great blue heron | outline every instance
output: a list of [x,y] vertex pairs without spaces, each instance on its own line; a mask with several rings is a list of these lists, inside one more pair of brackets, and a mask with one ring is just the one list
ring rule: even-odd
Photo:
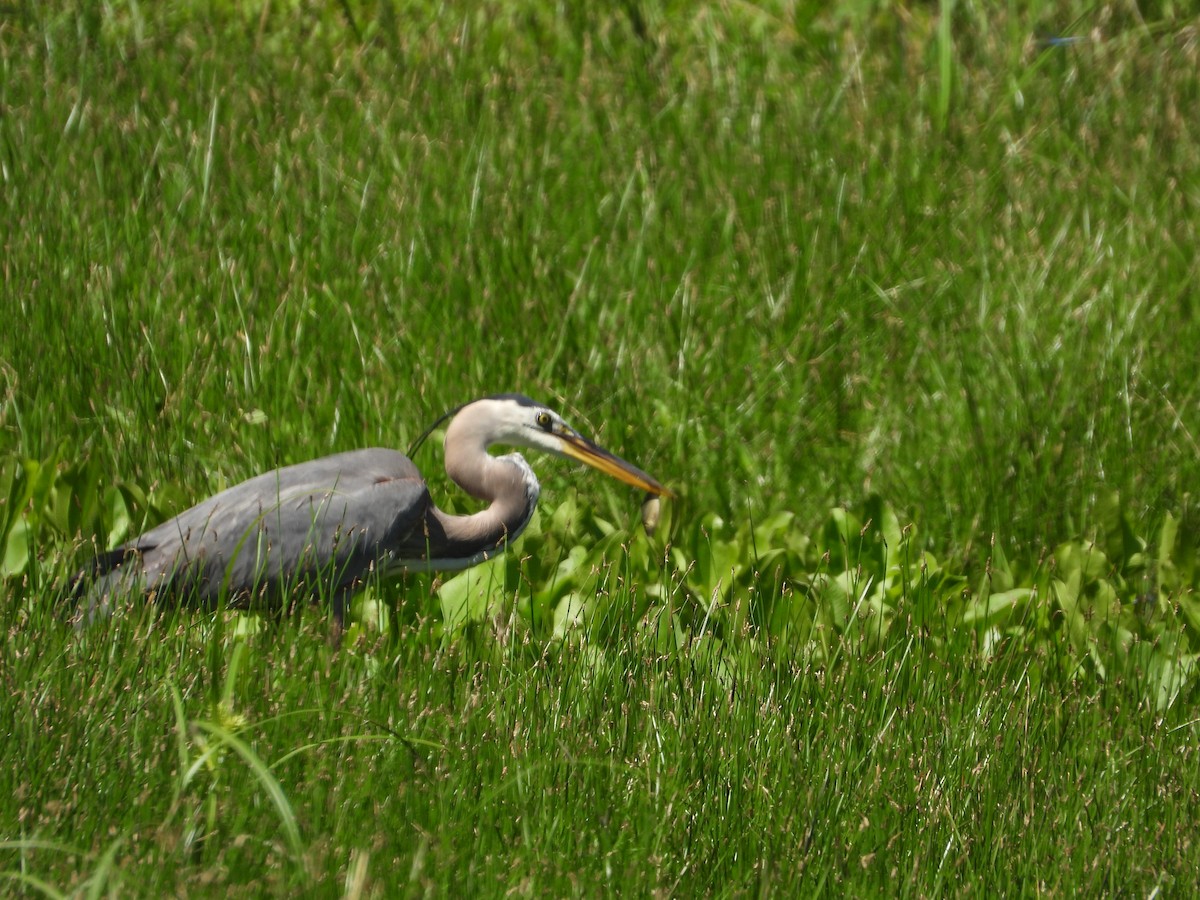
[[487,452],[493,444],[530,448],[577,459],[651,495],[672,495],[654,478],[581,436],[554,411],[517,393],[482,398],[447,414],[432,427],[452,415],[444,440],[445,468],[450,477],[470,495],[491,504],[472,515],[453,515],[436,508],[418,468],[402,452],[376,448],[350,451],[274,470],[231,487],[96,559],[93,565],[76,577],[76,596],[87,594],[86,621],[108,614],[114,601],[134,594],[212,606],[224,601],[228,606],[277,605],[287,597],[328,600],[340,636],[347,600],[369,573],[464,569],[495,556],[520,535],[533,515],[540,486],[530,466],[518,452],[496,457]]

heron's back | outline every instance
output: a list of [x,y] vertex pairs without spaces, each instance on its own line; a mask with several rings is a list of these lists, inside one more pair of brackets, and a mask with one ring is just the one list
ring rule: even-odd
[[89,591],[89,618],[119,593],[170,594],[207,605],[223,598],[236,604],[260,598],[273,602],[296,587],[318,585],[336,592],[362,576],[388,545],[405,538],[422,523],[430,501],[425,483],[412,461],[394,449],[374,448],[346,452],[266,472],[221,492],[135,538],[110,556],[118,565],[100,574]]

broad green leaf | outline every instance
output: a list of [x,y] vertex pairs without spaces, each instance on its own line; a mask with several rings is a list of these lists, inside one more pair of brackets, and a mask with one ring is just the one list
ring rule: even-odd
[[589,608],[589,602],[576,592],[571,592],[561,599],[554,609],[553,620],[553,637],[557,640],[563,640],[584,622]]
[[980,626],[993,624],[1008,616],[1018,605],[1027,601],[1032,597],[1033,591],[1029,588],[1017,588],[1008,591],[993,592],[984,600],[977,600],[969,604],[961,619],[964,624]]
[[1182,655],[1156,651],[1152,656],[1146,673],[1153,693],[1153,697],[1157,710],[1164,711],[1171,707],[1185,687],[1195,682],[1197,670],[1197,654]]
[[16,457],[5,457],[0,459],[0,538],[5,537],[10,522],[18,516],[21,503],[17,494],[20,485],[19,481],[23,472],[23,468]]
[[29,521],[24,518],[18,518],[9,529],[5,544],[5,550],[2,565],[0,565],[0,575],[7,578],[18,576],[25,572],[29,561],[32,528]]
[[760,555],[778,547],[783,543],[794,522],[794,513],[784,511],[772,515],[756,523],[753,532],[753,550]]
[[40,514],[48,503],[49,494],[53,486],[56,475],[56,462],[53,458],[42,462],[28,460],[25,465],[27,480],[26,496],[31,504],[35,515]]
[[106,547],[111,548],[118,546],[133,536],[132,531],[132,517],[125,494],[120,488],[114,486],[109,488],[105,495],[109,524],[109,529],[106,539]]
[[1109,579],[1100,579],[1095,586],[1093,595],[1090,599],[1091,612],[1093,623],[1097,626],[1102,623],[1114,623],[1121,613],[1121,602],[1117,590]]
[[553,511],[549,517],[548,529],[553,532],[570,536],[576,533],[578,522],[578,505],[576,496],[574,492],[569,492],[565,498]]
[[528,523],[521,536],[521,540],[527,542],[535,540],[539,540],[544,537],[543,522],[543,518],[539,508],[535,507],[532,515]]
[[588,572],[584,567],[589,557],[588,549],[581,545],[576,545],[570,549],[566,557],[559,562],[553,574],[540,585],[535,586],[534,601],[541,608],[547,608],[557,600],[579,585],[580,577]]
[[468,569],[443,583],[437,592],[447,633],[452,633],[470,622],[483,621],[491,609],[503,602],[505,593],[503,575],[505,560],[502,556],[478,566]]
[[844,572],[836,576],[819,576],[814,581],[814,599],[818,607],[818,616],[839,631],[844,628],[850,616],[852,600],[847,585],[848,574]]
[[989,562],[989,567],[991,575],[990,586],[992,590],[1005,592],[1011,590],[1014,586],[1014,578],[1007,558],[1004,552],[1002,541],[994,541]]
[[1108,574],[1111,569],[1111,564],[1105,554],[1094,544],[1075,541],[1060,545],[1055,552],[1055,557],[1061,577],[1069,575],[1077,578],[1080,585],[1085,585]]
[[880,524],[880,530],[886,545],[886,558],[885,563],[887,568],[898,567],[902,562],[902,550],[906,539],[898,517],[890,504],[882,503],[881,508],[882,514]]

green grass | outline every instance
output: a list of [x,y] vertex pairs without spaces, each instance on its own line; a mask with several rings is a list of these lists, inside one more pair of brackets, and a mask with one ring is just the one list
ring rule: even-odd
[[[392,648],[327,654],[320,629],[271,631],[251,638],[235,676],[212,659],[227,657],[228,643],[196,621],[169,626],[153,620],[81,641],[46,623],[39,652],[11,662],[4,724],[12,765],[4,768],[8,870],[39,874],[69,889],[96,875],[101,855],[119,838],[113,881],[138,893],[300,887],[333,895],[361,858],[369,884],[382,891],[473,893],[747,892],[798,885],[817,890],[952,892],[1003,886],[1022,892],[1179,888],[1193,882],[1198,753],[1191,727],[1169,727],[1118,685],[1086,690],[1069,682],[1034,685],[1015,655],[987,665],[929,651],[914,640],[826,671],[773,654],[745,665],[660,651],[636,627],[623,632],[607,653],[540,648],[515,637],[482,662],[468,645],[440,651],[414,632]],[[222,719],[253,756],[218,747]],[[74,853],[20,847],[36,838],[66,843]],[[270,795],[276,784],[286,797],[286,809]]]
[[[614,9],[494,1],[474,8],[380,1],[295,10],[283,3],[14,4],[0,14],[0,606],[5,644],[0,672],[0,878],[28,893],[600,894],[900,893],[1185,893],[1197,883],[1197,485],[1200,471],[1200,331],[1195,298],[1200,160],[1200,25],[1174,5],[1048,3],[626,4]],[[446,407],[508,389],[531,394],[680,492],[655,539],[638,530],[638,498],[594,475],[541,459],[542,513],[513,555],[466,578],[375,586],[341,650],[331,651],[319,613],[273,626],[248,617],[175,613],[123,616],[78,634],[65,624],[64,581],[97,544],[110,546],[219,489],[273,466],[362,445],[406,447]],[[433,443],[417,458],[441,504],[462,509]],[[1045,49],[1033,37],[1040,28],[1089,40]]]

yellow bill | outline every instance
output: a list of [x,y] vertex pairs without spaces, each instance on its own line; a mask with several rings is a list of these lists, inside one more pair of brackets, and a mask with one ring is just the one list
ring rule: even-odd
[[563,439],[562,449],[563,453],[623,482],[658,496],[675,497],[673,493],[652,477],[638,468],[572,431],[558,435]]

